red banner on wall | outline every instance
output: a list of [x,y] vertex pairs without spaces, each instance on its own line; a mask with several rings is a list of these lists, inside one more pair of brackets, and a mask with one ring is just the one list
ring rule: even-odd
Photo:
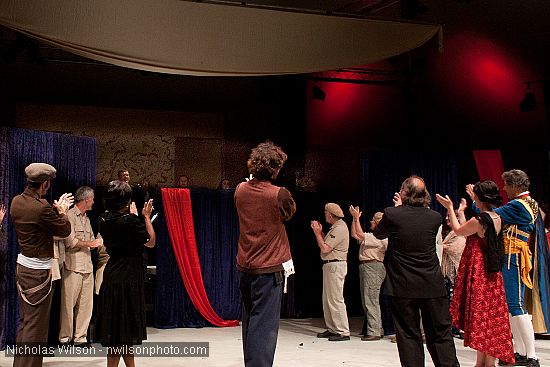
[[504,170],[502,158],[499,150],[474,150],[473,152],[479,176],[481,181],[486,180],[493,180],[498,186],[503,200],[503,204],[509,201],[503,189],[504,183],[502,179],[502,174]]

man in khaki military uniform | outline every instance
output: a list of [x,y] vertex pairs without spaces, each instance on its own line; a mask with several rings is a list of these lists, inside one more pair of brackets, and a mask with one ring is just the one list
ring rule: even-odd
[[91,249],[102,246],[103,242],[102,237],[95,238],[86,212],[90,210],[94,203],[94,190],[86,185],[77,189],[75,195],[75,207],[69,210],[68,215],[72,227],[71,234],[64,240],[65,250],[61,295],[61,317],[59,339],[61,346],[73,342],[75,346],[80,347],[87,346],[87,332],[92,314],[94,286],[93,268],[91,256]]
[[343,220],[344,215],[340,206],[334,203],[329,203],[325,205],[325,221],[331,225],[329,232],[324,236],[322,230],[322,225],[316,221],[312,221],[311,225],[321,252],[321,258],[323,262],[323,290],[322,297],[324,318],[327,329],[326,331],[317,335],[318,338],[328,338],[329,341],[341,341],[350,340],[349,324],[346,307],[343,294],[344,282],[347,272],[347,254],[349,246],[349,233],[347,225]]

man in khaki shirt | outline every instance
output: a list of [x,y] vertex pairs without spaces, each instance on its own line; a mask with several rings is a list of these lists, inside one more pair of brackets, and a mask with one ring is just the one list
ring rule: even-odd
[[64,239],[65,249],[64,267],[62,273],[61,306],[61,317],[59,339],[61,346],[73,342],[75,346],[87,346],[87,332],[92,313],[94,284],[93,268],[90,249],[102,246],[103,242],[102,237],[95,238],[86,212],[90,210],[94,203],[94,191],[89,187],[83,186],[76,189],[75,200],[76,204],[67,214],[72,227],[71,234]]
[[329,232],[324,236],[322,230],[322,225],[317,221],[312,221],[311,225],[321,252],[321,258],[323,262],[323,291],[322,295],[324,318],[327,329],[326,331],[317,335],[320,338],[328,338],[329,341],[341,341],[350,340],[349,324],[346,307],[343,295],[344,282],[347,272],[347,254],[349,246],[349,233],[347,225],[343,220],[344,215],[342,209],[336,203],[329,203],[325,205],[325,221],[331,225]]

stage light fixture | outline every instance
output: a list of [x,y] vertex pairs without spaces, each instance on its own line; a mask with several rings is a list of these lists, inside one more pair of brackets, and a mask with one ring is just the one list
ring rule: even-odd
[[530,112],[536,110],[537,106],[536,98],[535,97],[534,93],[529,91],[525,93],[524,97],[520,103],[519,102],[519,107],[521,112]]
[[318,86],[314,86],[312,89],[312,99],[316,99],[318,100],[325,101],[326,97],[326,92],[324,91],[319,87]]

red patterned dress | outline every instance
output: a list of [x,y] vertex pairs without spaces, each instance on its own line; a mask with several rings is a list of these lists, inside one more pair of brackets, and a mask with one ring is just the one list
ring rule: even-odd
[[485,239],[474,234],[469,236],[460,262],[453,298],[451,304],[451,313],[454,325],[464,331],[464,346],[468,347],[497,358],[503,363],[511,363],[515,361],[506,300],[501,272],[491,273],[486,272],[484,262],[484,249],[487,245]]

